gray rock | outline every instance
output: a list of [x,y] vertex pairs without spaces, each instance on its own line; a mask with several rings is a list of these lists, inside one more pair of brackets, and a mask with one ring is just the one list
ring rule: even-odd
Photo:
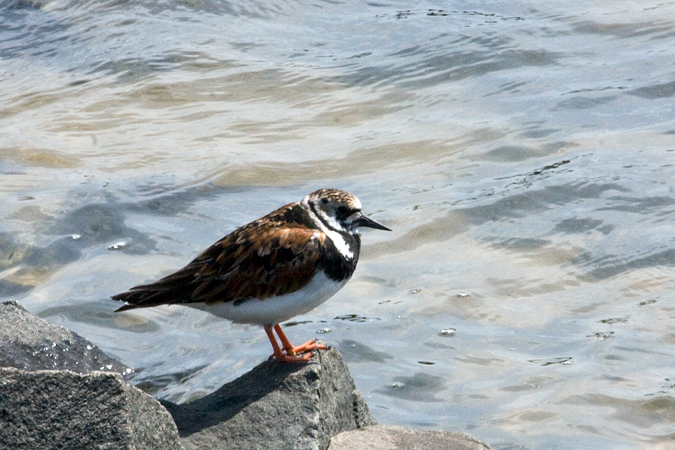
[[[175,423],[158,401],[124,381],[121,374],[130,371],[124,365],[106,355],[95,346],[78,335],[65,328],[53,325],[31,314],[15,302],[0,303],[0,399],[0,449],[178,449],[182,448]],[[100,372],[95,369],[113,370],[119,373]]]
[[170,416],[155,399],[125,382],[120,374],[107,372],[92,372],[88,374],[80,374],[69,371],[27,371],[10,368],[0,368],[0,449],[45,449],[156,449],[169,450],[182,448],[175,425]]
[[442,431],[410,429],[397,426],[377,425],[357,430],[343,432],[333,437],[327,450],[411,450],[415,449],[434,450],[490,450],[489,446],[463,433]]
[[[270,360],[204,398],[182,405],[158,401],[124,381],[121,374],[130,370],[75,333],[31,315],[15,302],[0,303],[0,449],[167,449],[209,450],[226,449],[291,449],[306,450],[406,449],[489,450],[488,446],[462,433],[417,430],[377,425],[362,396],[355,388],[353,380],[339,352],[333,349],[317,352],[308,364],[285,364]],[[101,368],[119,373],[95,371]]]
[[0,304],[0,367],[12,367],[24,370],[69,370],[79,373],[85,373],[95,370],[113,371],[120,373],[129,373],[129,369],[116,360],[105,355],[98,347],[66,328],[54,325],[40,318],[30,314],[25,308],[13,301],[8,301]]
[[345,430],[352,430],[376,424],[362,396],[355,388],[353,380],[338,350],[331,349],[317,352],[308,364],[286,364],[270,361],[262,363],[246,374],[205,397],[189,403],[178,405],[167,402],[162,402],[173,416],[186,449],[289,449],[326,450],[331,437]]

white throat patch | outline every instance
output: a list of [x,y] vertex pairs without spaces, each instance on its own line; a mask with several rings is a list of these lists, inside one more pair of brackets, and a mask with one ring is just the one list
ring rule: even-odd
[[321,216],[317,218],[316,222],[322,232],[326,234],[330,238],[341,255],[350,260],[354,258],[354,254],[341,234],[325,226],[324,222],[320,219],[323,219],[332,227],[336,229],[342,229],[342,226],[333,218],[325,214],[322,210],[310,208],[306,198],[303,202],[311,215],[315,213]]
[[323,223],[320,223],[319,225],[324,233],[332,240],[336,248],[345,258],[349,259],[353,259],[354,255],[349,246],[340,233],[331,230],[324,227]]

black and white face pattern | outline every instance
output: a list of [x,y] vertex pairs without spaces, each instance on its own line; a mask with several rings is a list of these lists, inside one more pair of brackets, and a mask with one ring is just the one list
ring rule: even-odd
[[306,199],[308,204],[313,212],[325,227],[333,231],[355,233],[362,215],[361,210],[361,204],[358,198],[347,192],[335,189],[323,189],[310,194]]
[[367,227],[384,230],[391,231],[389,228],[364,215],[361,210],[361,203],[358,198],[348,192],[336,189],[321,189],[306,196],[301,203],[309,212],[314,219],[317,227],[331,239],[338,250],[346,259],[354,259],[354,251],[347,241],[354,241],[346,235],[358,236],[358,227]]
[[348,192],[335,189],[321,189],[310,194],[302,200],[301,204],[305,207],[314,218],[317,226],[333,243],[340,254],[348,260],[354,260],[354,251],[346,240],[343,234],[357,234],[355,228],[356,216],[360,213],[361,205],[359,200]]

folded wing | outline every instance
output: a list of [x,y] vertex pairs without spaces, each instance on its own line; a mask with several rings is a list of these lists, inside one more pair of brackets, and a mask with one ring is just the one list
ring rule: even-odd
[[116,311],[167,304],[201,302],[210,303],[231,301],[241,302],[254,298],[263,299],[295,291],[306,285],[314,274],[321,255],[324,236],[315,230],[304,228],[279,228],[270,224],[269,228],[258,226],[241,228],[224,237],[180,270],[151,284],[133,287],[128,291],[111,298],[129,303]]

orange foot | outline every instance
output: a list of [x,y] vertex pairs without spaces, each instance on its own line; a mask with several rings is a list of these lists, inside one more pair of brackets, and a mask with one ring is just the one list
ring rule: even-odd
[[[272,326],[265,326],[265,330],[275,352],[270,357],[270,359],[274,358],[278,361],[283,362],[306,362],[313,356],[313,350],[322,349],[327,349],[328,347],[322,344],[317,344],[315,340],[311,340],[299,346],[293,346],[282,330],[279,324]],[[282,344],[284,350],[279,346],[272,330],[276,331]]]

